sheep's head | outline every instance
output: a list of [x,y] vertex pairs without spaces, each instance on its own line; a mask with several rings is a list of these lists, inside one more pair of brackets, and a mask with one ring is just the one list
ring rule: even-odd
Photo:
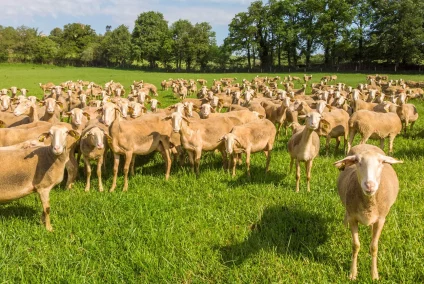
[[45,138],[50,137],[51,137],[51,149],[53,153],[53,154],[58,156],[62,154],[65,150],[67,146],[67,137],[70,136],[77,140],[79,139],[79,135],[78,132],[69,129],[69,126],[68,126],[63,123],[58,123],[50,128],[49,132],[44,134],[40,135],[39,140],[41,142],[43,142]]
[[104,148],[104,140],[105,134],[103,130],[98,127],[93,127],[93,128],[86,132],[82,139],[88,139],[90,142],[90,144],[95,145],[99,150]]
[[364,194],[367,196],[372,196],[376,193],[378,189],[380,184],[382,171],[385,163],[389,164],[400,163],[404,163],[391,157],[378,153],[369,150],[355,155],[348,156],[342,160],[335,162],[334,165],[339,168],[348,167],[346,166],[356,165],[356,170],[358,181]]
[[219,142],[224,141],[225,145],[225,150],[228,154],[232,154],[234,150],[235,143],[239,143],[236,135],[232,133],[228,133],[223,136],[223,137],[219,139]]
[[167,120],[171,119],[172,127],[174,132],[177,133],[181,131],[183,121],[186,121],[189,126],[189,120],[183,115],[179,112],[174,112],[169,116],[166,117],[162,120]]
[[322,115],[316,112],[311,112],[306,114],[306,127],[311,130],[315,130],[318,129]]

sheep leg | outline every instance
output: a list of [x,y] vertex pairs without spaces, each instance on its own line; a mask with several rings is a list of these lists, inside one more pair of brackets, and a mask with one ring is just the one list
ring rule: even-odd
[[310,160],[305,162],[306,169],[307,181],[307,192],[310,192],[310,187],[311,171],[313,163],[313,160]]
[[326,153],[327,157],[329,153],[330,143],[331,137],[328,135],[326,137]]
[[290,163],[290,167],[289,171],[291,174],[292,170],[293,164],[294,159],[292,158],[291,157]]
[[221,149],[218,150],[220,151],[223,158],[223,166],[224,170],[227,170],[228,168],[228,163],[227,154],[223,146]]
[[130,169],[130,173],[133,177],[135,174],[135,161],[136,155],[133,155],[131,159]]
[[246,150],[246,161],[247,173],[249,181],[251,179],[250,168],[250,158],[251,150],[252,149],[248,148]]
[[351,220],[353,221],[349,221],[352,237],[352,256],[351,269],[349,277],[351,280],[355,280],[357,276],[357,259],[360,247],[359,237],[358,230],[358,223],[359,222]]
[[300,180],[300,163],[298,159],[296,159],[296,192],[299,192]]
[[90,162],[88,157],[84,156],[83,158],[85,166],[86,174],[86,183],[85,192],[88,192],[90,189],[91,171],[91,167]]
[[372,279],[377,281],[379,277],[378,273],[377,264],[378,244],[379,239],[385,222],[385,221],[384,217],[383,219],[379,219],[377,222],[372,225],[372,239],[370,247],[370,252],[372,257],[371,270]]
[[340,137],[336,137],[335,140],[336,138],[335,152],[336,154],[338,149],[340,145],[341,140],[340,142]]
[[265,151],[264,151],[266,158],[267,158],[266,163],[265,173],[268,173],[269,172],[269,168],[271,157],[271,150],[267,150]]
[[125,153],[125,162],[123,170],[124,176],[124,183],[123,190],[125,193],[128,189],[128,174],[131,162],[132,162],[133,154],[132,152],[129,152]]
[[68,176],[67,182],[65,187],[68,189],[71,189],[75,180],[76,180],[78,172],[78,166],[77,162],[75,158],[74,151],[70,151],[69,155],[69,159],[65,166],[67,170]]
[[98,160],[97,165],[97,174],[98,180],[99,192],[103,192],[104,191],[102,181],[102,172],[101,170],[103,162],[103,155],[101,155]]
[[236,167],[238,156],[238,154],[233,153],[232,156],[232,177],[235,177],[236,175]]
[[189,159],[191,166],[193,174],[195,172],[194,169],[194,152],[192,151],[187,151],[189,158]]
[[380,147],[384,152],[384,138],[380,138]]
[[112,192],[115,190],[116,186],[117,175],[119,166],[120,155],[116,154],[114,154],[114,161],[113,174],[113,178],[112,185],[109,191]]
[[170,175],[170,171],[172,163],[172,162],[169,151],[164,147],[163,142],[159,144],[158,149],[162,156],[165,162],[165,180],[168,180]]
[[197,148],[195,151],[195,155],[194,164],[195,169],[196,177],[199,177],[200,173],[199,171],[200,163],[201,153],[202,153],[201,149]]
[[360,144],[366,144],[366,143],[371,135],[372,134],[366,134],[368,135],[363,135],[359,143]]
[[389,155],[392,155],[393,153],[393,143],[396,135],[389,135]]
[[346,147],[348,138],[348,134],[346,131],[343,137],[344,138],[343,143],[343,149],[345,154],[347,154]]
[[43,208],[42,221],[45,225],[46,229],[49,231],[53,231],[50,220],[50,211],[49,194],[52,187],[47,187],[49,188],[40,189],[42,190],[38,191],[39,196],[42,203]]
[[352,146],[353,141],[356,134],[356,129],[352,128],[350,128],[349,131],[349,136],[348,145],[347,152],[349,152]]

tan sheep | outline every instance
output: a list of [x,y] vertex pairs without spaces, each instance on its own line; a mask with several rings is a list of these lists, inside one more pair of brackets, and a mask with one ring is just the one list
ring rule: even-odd
[[[225,141],[225,148],[227,152],[233,158],[228,160],[232,162],[232,176],[235,176],[238,154],[245,152],[246,154],[246,159],[247,173],[250,180],[250,155],[257,152],[264,151],[267,158],[265,172],[268,173],[271,157],[271,153],[275,139],[276,133],[276,129],[272,122],[266,119],[262,119],[236,126],[234,126],[230,133],[226,134],[220,139]],[[230,168],[230,162],[228,168]]]
[[290,167],[290,172],[293,165],[293,161],[297,162],[296,163],[296,192],[299,192],[300,176],[300,162],[303,161],[305,162],[307,178],[307,191],[310,192],[310,182],[313,159],[318,155],[320,146],[320,142],[318,134],[314,131],[318,129],[321,117],[321,113],[313,112],[306,115],[306,124],[305,128],[301,131],[294,134],[293,135],[288,142],[288,150],[291,158]]
[[43,134],[42,137],[51,136],[51,145],[42,147],[38,147],[16,150],[17,149],[0,151],[0,159],[2,162],[0,165],[0,177],[2,181],[0,188],[0,202],[6,202],[21,198],[35,192],[39,194],[43,209],[42,220],[47,230],[52,231],[52,227],[50,221],[50,211],[49,194],[51,189],[63,180],[65,166],[69,159],[69,152],[75,141],[78,138],[78,134],[72,130],[68,124],[61,123],[51,127],[48,132]]
[[389,154],[393,154],[393,142],[395,138],[401,131],[402,127],[402,123],[397,114],[393,113],[381,113],[372,111],[364,110],[360,110],[355,112],[349,120],[349,131],[348,152],[349,152],[354,138],[357,132],[361,135],[361,139],[360,144],[365,144],[368,139],[380,139],[380,146],[383,151],[384,149],[384,140],[387,136],[389,139]]
[[352,236],[352,260],[349,278],[354,281],[357,276],[357,260],[360,247],[358,228],[358,223],[372,227],[372,238],[370,246],[370,250],[372,258],[371,267],[371,274],[373,281],[379,278],[377,266],[378,242],[389,210],[396,200],[399,189],[399,184],[397,176],[391,164],[402,162],[385,155],[384,152],[375,146],[363,144],[353,147],[346,158],[339,161],[335,162],[335,166],[342,169],[337,182],[338,190],[340,198],[346,210],[344,220],[345,225],[349,225]]

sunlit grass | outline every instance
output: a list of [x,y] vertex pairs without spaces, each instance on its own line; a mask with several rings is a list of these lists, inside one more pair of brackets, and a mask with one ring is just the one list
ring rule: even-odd
[[[80,164],[79,178],[72,192],[58,186],[51,193],[51,215],[54,232],[49,234],[40,223],[41,205],[35,194],[0,207],[0,281],[6,283],[24,282],[29,283],[47,282],[92,283],[102,282],[173,283],[186,282],[235,283],[334,283],[347,282],[350,264],[351,244],[350,231],[342,225],[344,210],[337,194],[336,183],[338,171],[332,164],[343,157],[342,151],[326,157],[323,149],[314,163],[310,193],[306,192],[305,174],[302,166],[301,192],[295,194],[295,173],[289,173],[289,156],[286,149],[288,138],[283,136],[276,143],[268,175],[264,176],[265,158],[263,154],[252,154],[252,182],[246,178],[244,165],[238,168],[236,177],[232,178],[221,169],[221,156],[210,152],[202,158],[199,179],[186,167],[180,168],[174,163],[168,183],[164,179],[163,162],[159,154],[137,158],[136,176],[130,177],[129,192],[119,192],[124,182],[120,176],[116,193],[98,192],[94,173],[91,192],[84,192],[84,172]],[[379,271],[382,282],[399,283],[424,283],[424,217],[424,183],[422,178],[424,160],[422,136],[414,136],[424,130],[424,122],[420,117],[410,138],[399,136],[395,139],[394,156],[406,163],[393,166],[398,174],[401,188],[397,201],[389,214],[379,245]],[[251,78],[257,74],[195,74],[153,73],[93,68],[61,68],[49,66],[15,65],[0,65],[0,88],[7,88],[13,85],[30,89],[31,94],[42,95],[38,83],[83,79],[103,83],[112,79],[128,88],[132,81],[143,79],[158,86],[161,80],[171,78],[206,78],[210,82],[221,77]],[[370,258],[368,250],[371,236],[367,227],[360,227],[361,250],[359,256],[359,282],[370,282]],[[365,79],[365,74],[338,74],[339,80],[354,86]],[[161,91],[159,98],[166,106],[176,101],[170,91]],[[104,175],[105,189],[111,185],[111,169],[112,161],[108,159],[108,169]],[[423,76],[389,75],[394,78],[424,80]],[[424,113],[424,103],[415,100],[420,115]],[[324,74],[313,74],[315,83]]]

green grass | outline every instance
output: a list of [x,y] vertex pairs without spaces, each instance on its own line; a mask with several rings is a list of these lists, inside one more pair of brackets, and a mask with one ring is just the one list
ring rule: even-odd
[[[51,216],[54,233],[48,233],[40,223],[41,205],[35,194],[0,207],[0,283],[24,282],[29,283],[96,283],[100,282],[173,283],[185,282],[206,283],[333,283],[348,282],[351,248],[350,231],[342,225],[344,210],[337,194],[336,183],[338,170],[331,164],[344,156],[341,152],[334,156],[325,156],[323,146],[320,156],[315,160],[312,172],[311,193],[306,193],[305,174],[302,166],[301,193],[295,193],[295,173],[289,173],[289,158],[286,148],[288,137],[280,137],[275,145],[269,174],[264,176],[265,158],[264,154],[254,154],[252,158],[252,181],[247,181],[243,166],[237,168],[237,176],[233,179],[220,168],[220,154],[208,153],[202,157],[200,178],[196,179],[188,167],[180,168],[174,163],[169,181],[165,182],[163,162],[159,154],[137,158],[136,176],[130,177],[129,192],[119,192],[124,180],[119,173],[117,193],[97,192],[97,180],[94,173],[91,192],[84,192],[84,175],[81,163],[78,181],[72,191],[65,191],[62,184],[51,191]],[[420,133],[424,128],[424,121],[420,118],[410,138],[398,136],[395,141],[395,157],[404,160],[404,164],[395,165],[401,187],[398,199],[388,216],[379,244],[379,271],[382,283],[424,283],[424,217],[424,183],[422,176],[424,169],[424,147]],[[128,87],[132,81],[141,79],[158,85],[161,80],[171,78],[206,78],[211,83],[214,78],[232,77],[251,79],[255,74],[197,74],[149,73],[108,69],[20,65],[0,65],[0,89],[14,85],[30,89],[30,94],[42,95],[37,83],[83,79],[103,83],[111,79],[118,81]],[[359,256],[359,282],[370,282],[369,228],[362,226],[360,230],[361,250]],[[339,74],[339,80],[354,86],[365,79],[365,74]],[[160,100],[166,105],[177,102],[169,92],[160,92]],[[107,189],[111,184],[111,159],[103,180]],[[390,78],[424,80],[423,76],[391,75]],[[424,114],[424,102],[415,101],[420,114]],[[313,74],[315,83],[324,74]]]

